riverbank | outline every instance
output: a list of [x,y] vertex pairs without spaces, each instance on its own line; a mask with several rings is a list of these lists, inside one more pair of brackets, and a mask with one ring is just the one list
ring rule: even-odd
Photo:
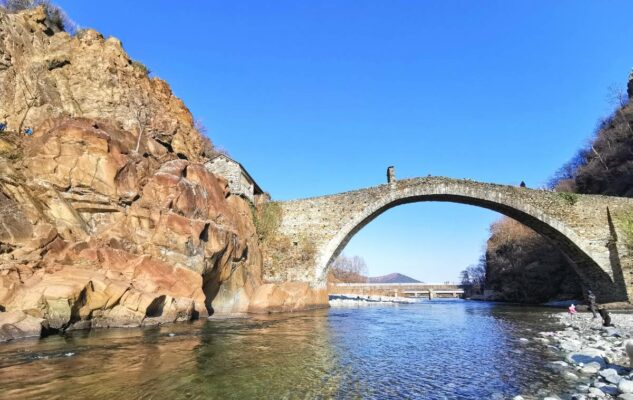
[[601,318],[593,319],[591,313],[582,313],[571,316],[566,313],[559,313],[551,316],[564,326],[563,330],[539,332],[533,339],[521,339],[527,346],[531,342],[545,347],[551,352],[559,356],[561,360],[548,363],[546,367],[569,383],[570,388],[567,392],[556,395],[548,394],[544,397],[531,395],[516,396],[515,400],[536,398],[541,399],[612,399],[633,400],[633,373],[629,367],[629,360],[624,348],[625,341],[631,338],[633,330],[633,314],[612,313],[612,321],[615,326],[603,328]]
[[[511,302],[492,299],[481,295],[475,295],[465,298],[465,300],[486,302],[505,305],[509,305],[521,307],[543,307],[567,309],[572,304],[577,305],[577,311],[587,311],[588,307],[584,304],[584,300],[577,299],[575,300],[555,300],[542,303],[527,303]],[[612,302],[610,303],[601,303],[600,305],[611,311],[633,311],[633,303],[625,302]]]

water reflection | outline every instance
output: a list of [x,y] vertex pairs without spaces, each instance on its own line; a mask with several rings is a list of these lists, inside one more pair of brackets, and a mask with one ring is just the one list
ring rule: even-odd
[[550,322],[542,310],[519,309],[479,303],[439,301],[425,304],[358,309],[333,309],[304,313],[206,321],[147,329],[123,329],[73,333],[65,337],[57,336],[38,341],[21,341],[0,345],[0,398],[100,399],[123,398],[156,399],[230,399],[277,398],[298,399],[329,398],[397,398],[460,399],[508,397],[521,393],[533,393],[544,387],[558,390],[559,383],[542,368],[549,356],[536,347],[521,344],[518,339],[547,328]]

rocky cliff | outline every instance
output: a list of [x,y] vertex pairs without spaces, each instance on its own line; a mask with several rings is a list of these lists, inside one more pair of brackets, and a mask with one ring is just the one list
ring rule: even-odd
[[73,36],[50,28],[43,7],[12,14],[0,9],[0,123],[7,123],[0,135],[0,341],[47,331],[99,327],[147,325],[186,320],[217,313],[284,311],[325,305],[322,294],[301,283],[265,284],[261,277],[262,257],[249,203],[241,197],[230,195],[226,181],[208,172],[202,164],[213,151],[210,141],[197,131],[191,113],[163,81],[148,76],[146,69],[129,58],[119,41],[86,29]]
[[46,119],[60,117],[79,117],[103,119],[111,122],[121,129],[150,136],[152,144],[159,145],[169,152],[192,161],[201,161],[206,154],[212,151],[207,140],[196,131],[192,115],[181,100],[174,96],[166,82],[156,78],[150,78],[146,67],[134,61],[126,54],[120,41],[111,37],[106,39],[96,31],[89,29],[79,30],[74,37],[65,32],[56,32],[48,21],[43,6],[12,15],[0,9],[0,120],[7,123],[9,130],[21,131],[29,127],[34,128]]

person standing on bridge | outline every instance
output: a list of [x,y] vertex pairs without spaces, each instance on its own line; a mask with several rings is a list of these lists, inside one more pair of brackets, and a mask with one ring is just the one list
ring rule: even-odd
[[587,300],[589,304],[588,305],[589,310],[591,311],[593,315],[593,319],[597,319],[597,314],[596,312],[597,308],[596,301],[596,297],[591,290],[587,290]]

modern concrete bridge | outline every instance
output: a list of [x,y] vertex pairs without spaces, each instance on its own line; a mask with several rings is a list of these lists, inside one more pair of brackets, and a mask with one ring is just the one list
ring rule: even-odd
[[[292,279],[311,282],[314,287],[325,287],[328,266],[356,233],[384,211],[402,204],[427,201],[455,202],[486,208],[502,213],[528,226],[554,242],[574,264],[586,287],[594,290],[600,302],[629,301],[633,299],[633,267],[631,238],[626,232],[633,232],[633,200],[628,198],[564,193],[440,177],[427,177],[395,181],[382,185],[338,194],[276,203],[282,208],[278,232],[299,248],[313,248],[313,255],[292,260]],[[279,249],[280,258],[289,251]],[[279,276],[278,280],[288,279]],[[274,244],[269,247],[274,251]]]
[[438,298],[454,298],[461,297],[464,293],[462,286],[454,283],[332,283],[328,284],[328,294],[335,294],[363,295],[382,296],[407,297],[424,297],[429,299]]

